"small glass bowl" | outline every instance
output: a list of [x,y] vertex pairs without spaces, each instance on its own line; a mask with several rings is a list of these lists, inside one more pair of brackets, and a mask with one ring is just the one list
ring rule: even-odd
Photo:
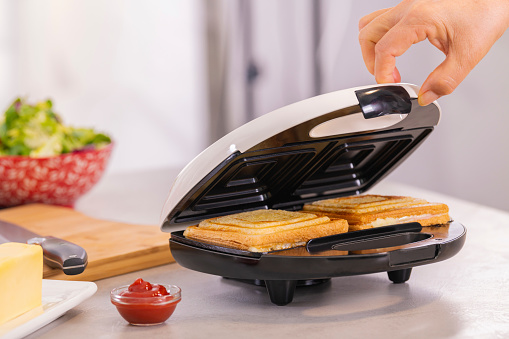
[[165,287],[169,295],[150,297],[133,297],[121,295],[123,291],[128,291],[129,285],[119,287],[112,290],[110,294],[111,301],[116,307],[121,316],[128,322],[133,325],[140,326],[146,326],[157,325],[165,322],[173,313],[177,305],[181,300],[181,290],[178,286],[172,285],[158,284]]

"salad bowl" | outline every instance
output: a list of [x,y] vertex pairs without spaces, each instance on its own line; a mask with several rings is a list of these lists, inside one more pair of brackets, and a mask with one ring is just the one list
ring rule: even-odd
[[33,203],[42,203],[72,207],[77,199],[88,191],[99,181],[105,170],[114,145],[111,143],[103,148],[78,151],[49,157],[33,158],[26,156],[6,156],[0,157],[0,207],[5,207]]
[[51,100],[39,102],[32,106],[21,99],[16,99],[0,118],[0,207],[5,207],[33,203],[42,203],[67,206],[72,206],[79,197],[91,189],[94,184],[98,182],[105,170],[113,148],[113,143],[108,135],[97,132],[90,128],[77,128],[64,125],[61,118],[53,110]]

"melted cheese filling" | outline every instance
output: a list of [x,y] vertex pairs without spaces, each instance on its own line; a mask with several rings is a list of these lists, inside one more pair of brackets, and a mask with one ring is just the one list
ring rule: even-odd
[[252,246],[248,248],[248,251],[255,252],[265,252],[288,249],[299,246],[303,246],[307,243],[305,242],[299,242],[295,243],[289,243],[277,244],[273,244],[262,246]]
[[368,225],[374,228],[375,227],[379,227],[386,226],[394,224],[399,224],[404,223],[413,222],[430,218],[431,217],[436,216],[438,215],[425,214],[421,214],[423,215],[411,216],[406,216],[398,218],[380,218],[366,225]]

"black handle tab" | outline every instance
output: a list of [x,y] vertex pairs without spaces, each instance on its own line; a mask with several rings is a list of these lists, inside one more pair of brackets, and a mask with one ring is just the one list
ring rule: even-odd
[[384,86],[355,91],[361,109],[363,114],[366,119],[374,118],[390,114],[406,114],[410,113],[412,106],[410,96],[404,88],[399,86]]
[[417,222],[412,222],[410,223],[398,224],[373,228],[327,236],[319,238],[312,239],[307,242],[306,247],[307,251],[311,253],[334,249],[335,246],[346,242],[359,241],[381,236],[409,232],[420,232],[422,228],[421,224]]

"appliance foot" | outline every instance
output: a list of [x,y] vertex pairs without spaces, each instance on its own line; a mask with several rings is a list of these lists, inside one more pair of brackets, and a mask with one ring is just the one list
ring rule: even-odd
[[294,294],[297,284],[297,280],[265,280],[266,289],[267,289],[271,302],[279,306],[283,306],[289,304],[293,299]]
[[407,282],[405,281],[409,280],[411,274],[412,268],[406,268],[408,269],[404,269],[393,271],[391,271],[387,272],[389,278],[392,282],[397,284]]

